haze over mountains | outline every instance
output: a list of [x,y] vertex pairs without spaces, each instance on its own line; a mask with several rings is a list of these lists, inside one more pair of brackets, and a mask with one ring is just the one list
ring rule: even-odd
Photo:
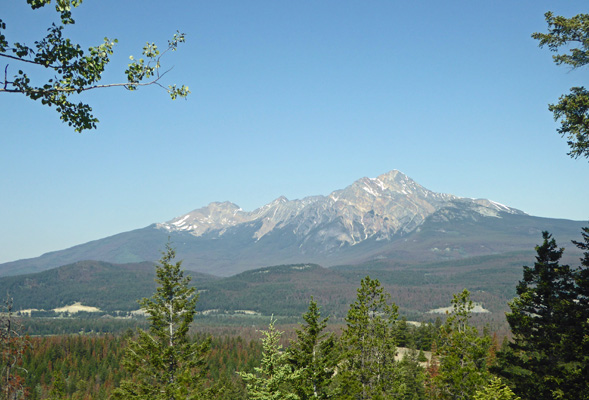
[[249,213],[230,202],[216,202],[163,223],[156,223],[149,226],[29,259],[0,264],[0,275],[13,275],[40,271],[83,260],[95,260],[119,263],[159,260],[159,252],[170,237],[185,268],[214,275],[227,276],[250,269],[288,263],[318,263],[325,266],[365,263],[374,260],[408,264],[460,259],[476,256],[531,250],[541,241],[540,232],[545,229],[553,233],[561,245],[567,245],[569,239],[577,239],[583,222],[534,217],[516,209],[485,199],[471,199],[433,192],[423,187],[399,171],[394,170],[374,178],[361,178],[344,189],[337,190],[326,196],[313,196],[290,201],[283,196]]

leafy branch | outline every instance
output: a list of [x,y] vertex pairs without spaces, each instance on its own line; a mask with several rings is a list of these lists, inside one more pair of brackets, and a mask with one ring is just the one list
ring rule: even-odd
[[[129,90],[135,90],[141,86],[155,85],[167,91],[171,98],[186,97],[190,92],[186,86],[170,85],[166,87],[160,81],[171,69],[161,72],[161,59],[167,52],[176,51],[179,44],[185,42],[185,34],[177,32],[161,52],[154,43],[147,43],[143,48],[142,57],[137,60],[131,55],[131,62],[125,72],[128,81],[119,83],[98,84],[113,52],[117,39],[104,38],[103,43],[84,51],[79,44],[72,43],[71,39],[64,37],[65,25],[75,24],[71,14],[72,8],[80,5],[83,0],[56,0],[55,7],[60,16],[62,25],[52,24],[44,38],[35,42],[33,47],[17,42],[10,45],[3,32],[6,28],[6,23],[0,20],[0,57],[15,61],[24,65],[30,64],[50,70],[55,74],[52,78],[41,83],[33,83],[30,75],[21,68],[13,78],[8,77],[9,64],[4,67],[4,80],[0,82],[0,93],[14,93],[23,94],[33,100],[40,100],[43,105],[55,106],[62,120],[79,132],[86,129],[96,128],[97,119],[92,113],[92,107],[82,102],[75,104],[69,100],[69,96],[95,89],[113,87],[123,87]],[[51,4],[51,0],[26,0],[33,10]]]

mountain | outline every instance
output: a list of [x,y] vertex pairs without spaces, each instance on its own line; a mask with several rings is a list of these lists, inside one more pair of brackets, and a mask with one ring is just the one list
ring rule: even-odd
[[227,276],[251,269],[280,264],[315,263],[327,266],[364,263],[373,260],[386,260],[390,263],[415,264],[530,250],[540,241],[542,229],[552,232],[560,244],[565,244],[571,239],[577,239],[583,222],[535,217],[513,208],[486,199],[470,199],[430,191],[397,170],[372,178],[361,178],[344,189],[337,190],[326,196],[313,196],[290,201],[283,196],[250,213],[229,202],[216,202],[168,221],[29,259],[0,264],[0,276],[36,272],[84,260],[96,260],[114,263],[127,263],[157,260],[169,236],[185,268],[220,276]]
[[484,216],[498,216],[499,212],[522,215],[523,212],[487,200],[461,199],[452,195],[435,193],[421,186],[399,171],[392,171],[374,179],[362,178],[343,190],[334,191],[328,196],[316,196],[290,201],[283,196],[252,212],[245,212],[233,203],[212,203],[208,206],[194,211],[157,226],[170,232],[186,232],[197,237],[202,237],[210,233],[222,238],[232,228],[246,224],[253,228],[252,238],[258,241],[274,233],[287,230],[292,232],[303,253],[318,246],[322,247],[322,252],[328,252],[347,245],[352,246],[371,238],[379,240],[391,240],[398,235],[412,232],[429,216],[438,210],[459,201],[467,203]]
[[[84,305],[96,306],[104,311],[111,312],[116,310],[127,311],[138,309],[137,300],[151,295],[155,290],[155,265],[151,262],[117,264],[95,261],[82,261],[37,273],[0,278],[0,290],[4,293],[9,293],[14,300],[15,310],[32,309],[40,309],[49,310],[70,305],[80,301]],[[200,286],[205,282],[216,279],[210,276],[191,272],[193,283]]]
[[[367,275],[378,279],[394,297],[394,301],[403,314],[421,318],[428,310],[447,306],[453,294],[466,287],[472,290],[474,300],[483,304],[485,308],[502,317],[508,300],[513,298],[524,260],[530,258],[531,254],[511,254],[507,256],[487,256],[472,258],[466,262],[456,261],[418,266],[409,266],[389,268],[386,263],[376,262],[353,267],[326,268],[313,264],[282,265],[250,270],[226,278],[217,278],[193,272],[191,284],[197,288],[199,293],[197,309],[205,314],[259,314],[298,317],[307,310],[311,296],[321,304],[322,312],[333,317],[345,317],[349,304],[354,301],[360,280]],[[37,273],[16,276],[0,277],[0,292],[12,294],[15,310],[51,310],[78,303],[113,315],[120,311],[126,312],[138,309],[137,299],[151,296],[155,288],[153,263],[114,264],[94,261],[83,261]],[[37,311],[37,316],[48,315]]]

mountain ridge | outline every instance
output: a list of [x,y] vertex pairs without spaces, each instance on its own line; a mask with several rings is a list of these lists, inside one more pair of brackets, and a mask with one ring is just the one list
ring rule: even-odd
[[238,205],[230,202],[214,202],[164,223],[155,225],[170,232],[183,231],[198,237],[210,232],[223,236],[229,228],[241,224],[261,221],[261,227],[252,235],[257,241],[276,228],[280,229],[289,225],[293,225],[293,231],[299,239],[308,235],[316,224],[329,224],[339,220],[342,226],[337,232],[325,230],[319,233],[327,240],[332,239],[343,244],[354,245],[375,235],[381,240],[390,239],[399,232],[407,233],[412,231],[423,222],[425,218],[454,201],[463,201],[476,203],[480,212],[485,215],[498,217],[498,211],[516,214],[526,214],[519,210],[486,199],[467,199],[448,194],[433,192],[418,184],[406,175],[395,169],[376,178],[361,178],[344,189],[336,190],[326,196],[311,196],[291,201],[282,196],[267,204],[250,212],[243,211]]
[[315,263],[327,266],[364,262],[374,259],[398,259],[408,263],[432,262],[513,251],[533,249],[540,239],[541,230],[551,231],[558,240],[577,239],[583,222],[529,216],[521,211],[490,200],[466,198],[430,191],[399,171],[394,170],[374,178],[360,178],[344,189],[335,190],[328,195],[311,196],[290,201],[284,195],[248,213],[232,202],[215,202],[165,222],[122,233],[29,259],[0,264],[0,276],[37,272],[84,260],[93,260],[120,263],[157,261],[167,240],[171,239],[186,269],[226,277],[244,271],[269,265]]

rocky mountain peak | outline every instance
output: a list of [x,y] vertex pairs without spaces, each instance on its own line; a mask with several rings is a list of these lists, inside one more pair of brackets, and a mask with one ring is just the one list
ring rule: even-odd
[[230,229],[248,223],[254,230],[251,235],[252,240],[259,241],[269,234],[283,232],[295,235],[301,243],[301,249],[310,244],[317,245],[318,242],[327,249],[356,244],[372,238],[379,240],[391,240],[394,236],[411,232],[421,225],[428,217],[444,207],[468,207],[484,217],[500,217],[501,212],[515,213],[520,211],[483,199],[463,199],[452,195],[433,192],[423,187],[398,170],[394,170],[373,178],[362,177],[346,188],[334,191],[327,196],[313,196],[291,201],[283,196],[251,212],[245,212],[231,202],[216,202],[157,226],[168,231],[186,231],[195,236],[201,236],[206,233],[222,236]]

